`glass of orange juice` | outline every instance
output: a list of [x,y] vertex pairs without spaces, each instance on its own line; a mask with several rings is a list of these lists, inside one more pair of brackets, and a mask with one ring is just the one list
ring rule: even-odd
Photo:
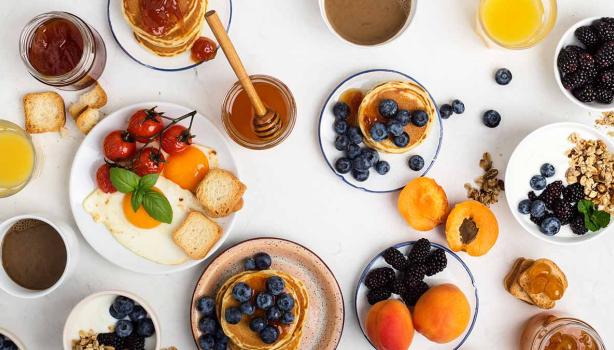
[[34,171],[36,160],[35,149],[29,135],[19,126],[11,122],[0,119],[0,198],[12,195],[20,191],[30,180]]
[[539,43],[550,33],[556,21],[557,15],[557,0],[480,0],[480,5],[477,16],[477,28],[479,33],[485,40],[490,47],[491,43],[507,49],[526,49]]

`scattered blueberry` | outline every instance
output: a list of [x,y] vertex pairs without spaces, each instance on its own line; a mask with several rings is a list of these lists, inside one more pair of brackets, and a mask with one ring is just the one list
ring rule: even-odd
[[277,307],[281,310],[284,311],[288,311],[292,310],[295,304],[295,301],[291,295],[286,293],[283,293],[277,298],[276,303]]
[[264,270],[269,269],[272,263],[272,261],[270,255],[266,253],[262,252],[261,253],[257,253],[254,257],[256,264],[256,268],[259,270]]
[[372,126],[370,130],[370,134],[374,141],[379,142],[385,140],[388,136],[387,128],[384,124],[380,122],[375,122]]
[[262,310],[266,310],[272,307],[274,303],[273,296],[268,293],[262,292],[257,295],[256,300],[256,306]]
[[152,336],[155,332],[155,328],[152,319],[148,318],[145,318],[138,321],[137,320],[136,326],[136,330],[138,335],[146,338]]
[[393,100],[389,99],[385,99],[380,102],[379,107],[379,111],[380,115],[386,118],[393,118],[396,114],[398,110],[398,106],[396,102]]
[[561,223],[559,219],[555,217],[547,217],[541,222],[540,227],[540,231],[546,235],[551,236],[555,235],[559,232],[561,227]]
[[132,312],[129,315],[130,320],[134,322],[147,317],[147,313],[145,309],[141,306],[139,305],[135,305]]
[[427,124],[429,120],[429,116],[428,115],[425,111],[421,110],[418,110],[413,112],[411,117],[411,121],[414,125],[418,127],[422,127],[426,125]]
[[336,120],[334,123],[334,130],[337,134],[342,135],[343,135],[347,132],[348,128],[349,127],[347,122],[344,120]]
[[347,135],[351,142],[358,145],[359,144],[363,142],[363,137],[361,132],[359,128],[355,127],[349,127],[347,131]]
[[282,278],[281,278],[277,276],[272,276],[266,280],[266,287],[269,293],[275,296],[279,295],[283,292],[285,288],[285,284]]
[[510,83],[512,79],[512,73],[508,69],[502,68],[497,70],[495,74],[495,78],[496,82],[500,85],[506,85]]
[[201,335],[198,340],[199,346],[202,350],[214,350],[215,342],[215,338],[211,335]]
[[242,303],[250,300],[254,293],[251,287],[245,283],[241,282],[239,282],[233,286],[232,293],[234,299],[240,303]]
[[361,154],[361,155],[352,160],[352,169],[355,170],[362,171],[366,171],[370,168],[370,164],[368,160]]
[[483,115],[483,121],[484,125],[490,128],[495,128],[500,124],[501,120],[501,116],[497,111],[491,110],[487,110]]
[[201,313],[206,316],[213,315],[215,312],[215,302],[214,298],[208,296],[204,296],[197,301],[196,309]]
[[547,183],[547,181],[545,177],[541,175],[534,175],[530,180],[530,185],[532,189],[537,190],[542,190],[546,187]]
[[544,163],[540,168],[540,172],[542,176],[547,177],[551,177],[555,175],[555,168],[552,164],[548,163]]
[[409,158],[408,163],[410,169],[416,171],[420,171],[424,166],[425,165],[424,160],[421,156],[417,155],[414,155]]
[[254,258],[247,258],[244,263],[244,269],[249,271],[250,270],[256,270],[256,264]]
[[380,160],[375,165],[375,170],[378,174],[383,175],[387,174],[389,172],[390,168],[390,164],[386,161]]
[[118,320],[115,326],[115,333],[118,337],[123,338],[127,337],[131,335],[134,327],[132,322],[128,320]]
[[442,104],[439,110],[442,119],[448,119],[453,113],[453,109],[451,105],[447,104]]
[[282,324],[289,325],[293,323],[295,318],[293,313],[289,312],[286,312],[281,316],[280,321]]
[[463,102],[457,99],[456,99],[452,101],[452,108],[455,114],[463,114],[465,111],[465,106]]
[[412,115],[408,110],[400,109],[399,109],[396,114],[394,118],[397,121],[403,126],[404,126],[408,125],[411,121]]
[[347,119],[350,113],[350,108],[346,103],[342,102],[338,102],[334,105],[333,109],[333,113],[336,119],[340,119],[343,120]]
[[393,139],[393,143],[398,147],[404,147],[408,145],[410,140],[410,139],[409,135],[405,132],[399,136],[394,137]]
[[112,306],[118,314],[128,315],[133,309],[135,304],[133,300],[124,296],[117,296],[114,301],[112,305]]
[[255,318],[251,319],[249,325],[250,329],[255,332],[259,332],[265,328],[267,324],[265,319],[258,317]]
[[225,310],[225,320],[230,324],[237,324],[241,321],[242,317],[242,314],[239,308],[233,307],[232,307]]
[[[113,306],[112,304],[109,308],[109,312],[112,317],[118,320],[124,319],[124,318],[129,315],[126,314],[118,313]],[[0,350],[3,350],[1,347]]]
[[395,120],[390,120],[387,124],[388,133],[393,136],[400,136],[404,131],[404,129],[401,123]]
[[240,311],[244,314],[250,316],[254,314],[256,309],[255,306],[248,301],[249,302],[245,302],[240,305]]
[[544,202],[540,200],[536,200],[531,203],[530,212],[531,216],[536,217],[534,218],[539,218],[545,215],[546,213],[546,206]]
[[338,135],[335,140],[335,148],[340,151],[344,151],[347,150],[348,145],[349,147],[350,142],[349,138],[345,135]]
[[352,162],[347,158],[339,158],[335,163],[335,170],[341,174],[345,174],[350,172],[352,168]]
[[215,318],[209,317],[204,317],[199,320],[198,327],[201,332],[206,335],[209,334],[213,335],[215,332],[217,328],[217,322]]
[[518,205],[518,211],[522,214],[529,214],[531,211],[531,201],[527,199],[520,201]]
[[366,148],[361,151],[361,156],[365,158],[369,165],[369,168],[374,166],[379,160],[379,154],[376,150],[368,148]]
[[367,180],[369,176],[369,172],[368,170],[364,171],[355,169],[352,170],[352,175],[355,180],[361,182],[363,182]]
[[273,306],[266,311],[266,316],[268,321],[277,321],[281,317],[281,313],[280,309],[274,306]]
[[279,336],[279,332],[277,328],[273,326],[266,326],[260,333],[260,337],[263,342],[267,344],[271,344],[276,342]]
[[348,158],[351,160],[355,158],[359,155],[361,154],[361,149],[359,145],[354,143],[352,143],[347,147],[346,154],[347,158]]

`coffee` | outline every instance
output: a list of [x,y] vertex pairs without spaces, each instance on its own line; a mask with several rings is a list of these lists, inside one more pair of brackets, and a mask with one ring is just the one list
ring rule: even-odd
[[336,32],[345,39],[353,43],[361,45],[376,45],[387,41],[393,37],[402,30],[409,16],[411,7],[411,0],[325,0],[325,7],[327,18]]
[[17,284],[27,289],[34,290],[44,290],[53,286],[61,277],[65,271],[67,260],[67,251],[63,240],[59,233],[48,223],[34,219],[22,219],[9,228],[2,242],[2,265],[8,276]]

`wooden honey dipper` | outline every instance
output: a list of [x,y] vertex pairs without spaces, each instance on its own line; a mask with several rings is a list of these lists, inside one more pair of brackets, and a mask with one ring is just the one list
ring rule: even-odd
[[253,120],[254,131],[259,138],[266,139],[273,139],[279,136],[282,130],[282,122],[278,113],[266,107],[260,98],[235,49],[226,31],[215,10],[211,10],[205,14],[205,18],[230,64],[251,102],[256,114]]

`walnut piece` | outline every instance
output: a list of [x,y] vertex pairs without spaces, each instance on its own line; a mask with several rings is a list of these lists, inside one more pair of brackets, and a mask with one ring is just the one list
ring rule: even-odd
[[475,182],[478,187],[475,187],[468,183],[467,182],[464,186],[467,191],[467,198],[478,201],[487,206],[498,202],[499,194],[504,191],[504,181],[496,177],[499,175],[498,169],[493,168],[493,163],[489,153],[485,152],[479,163],[480,168],[484,170],[484,174],[477,178]]

